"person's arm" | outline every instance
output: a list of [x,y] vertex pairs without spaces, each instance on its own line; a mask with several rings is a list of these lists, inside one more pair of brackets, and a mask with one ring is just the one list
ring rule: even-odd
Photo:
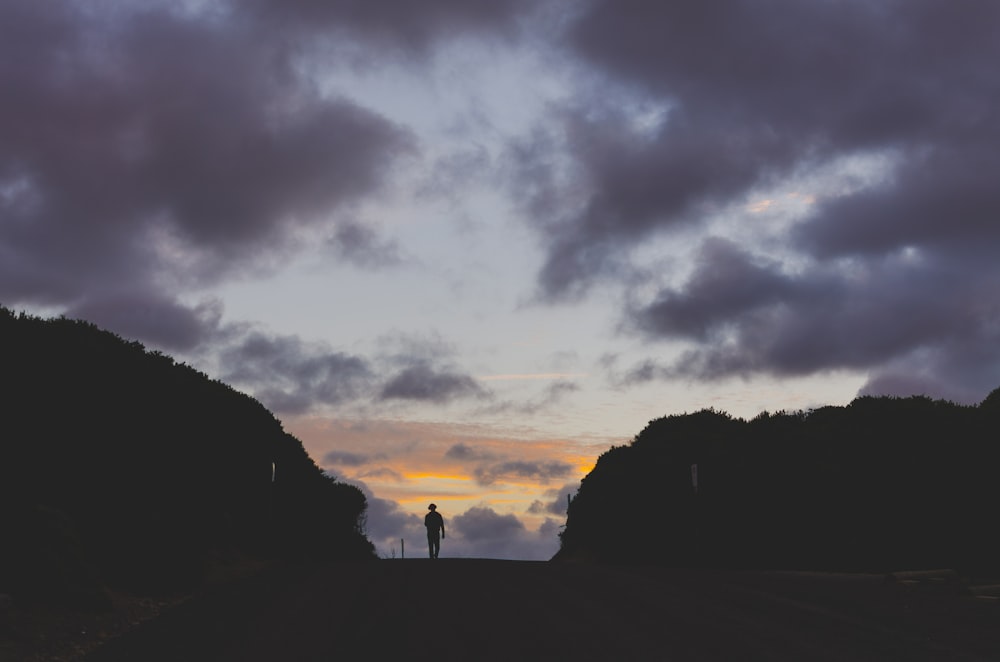
[[441,536],[443,540],[446,536],[445,535],[445,530],[444,521],[443,517],[441,517],[440,522]]

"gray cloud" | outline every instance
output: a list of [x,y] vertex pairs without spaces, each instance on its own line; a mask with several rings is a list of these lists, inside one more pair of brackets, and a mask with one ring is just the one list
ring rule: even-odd
[[539,403],[537,403],[540,409],[558,403],[568,394],[574,393],[579,391],[580,387],[577,383],[567,380],[556,380],[547,386]]
[[388,381],[381,390],[380,398],[384,400],[413,400],[442,404],[456,399],[486,397],[486,392],[473,377],[455,372],[438,370],[424,362],[404,369]]
[[568,506],[567,495],[572,495],[576,493],[580,486],[579,482],[564,484],[561,488],[555,489],[547,490],[545,494],[549,499],[548,501],[536,500],[529,506],[527,513],[538,515],[543,514],[565,517],[567,512]]
[[[375,546],[378,553],[384,557],[391,556],[394,551],[397,556],[405,553],[399,540],[406,539],[412,544],[419,544],[425,533],[422,520],[417,516],[403,511],[397,502],[376,497],[369,487],[362,481],[352,480],[351,483],[357,485],[366,496],[368,506],[366,519],[368,536]],[[407,556],[418,556],[420,549],[415,550],[411,547]]]
[[530,514],[541,514],[547,512],[547,506],[540,500],[534,500],[529,506],[527,512]]
[[220,354],[222,378],[231,383],[249,386],[268,407],[278,412],[301,413],[318,404],[337,404],[362,396],[370,390],[374,374],[368,361],[364,358],[330,350],[322,345],[311,345],[294,336],[272,336],[252,331]]
[[568,476],[572,471],[572,466],[560,461],[536,462],[515,460],[494,463],[477,467],[472,472],[480,485],[490,485],[506,479],[531,479],[546,483],[550,480]]
[[361,454],[335,450],[329,452],[323,456],[323,463],[335,465],[339,467],[358,467],[369,463],[371,459],[369,456]]
[[468,444],[459,443],[451,446],[445,454],[446,458],[477,465],[471,470],[477,482],[481,485],[489,485],[509,479],[526,480],[535,480],[544,483],[567,476],[572,473],[572,465],[559,461],[536,461],[514,460],[498,457],[491,453],[482,451]]
[[338,351],[323,343],[308,342],[295,335],[276,335],[246,327],[231,325],[217,330],[213,343],[219,347],[217,355],[220,378],[251,392],[267,406],[278,413],[300,414],[324,406],[342,406],[367,402],[391,402],[406,401],[440,405],[467,398],[480,399],[490,396],[476,380],[453,367],[444,348],[448,345],[436,337],[432,342],[403,335],[384,345],[396,347],[399,352],[381,353],[371,357]]
[[381,268],[400,265],[403,261],[402,252],[396,242],[384,239],[371,227],[355,222],[345,222],[338,225],[327,243],[334,257],[362,268]]
[[472,508],[452,518],[448,537],[442,546],[442,556],[454,556],[546,560],[552,557],[558,547],[558,522],[548,517],[536,531],[529,530],[514,514],[501,515],[491,508],[481,506]]
[[445,453],[446,458],[464,461],[472,461],[493,459],[493,454],[475,448],[468,444],[462,443],[458,443],[451,446]]
[[513,514],[501,515],[487,507],[473,507],[464,513],[453,517],[453,526],[457,533],[470,542],[475,542],[500,538],[509,538],[518,534],[526,528]]

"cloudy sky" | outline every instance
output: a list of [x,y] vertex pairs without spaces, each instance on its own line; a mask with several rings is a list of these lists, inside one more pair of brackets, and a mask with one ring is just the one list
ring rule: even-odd
[[651,418],[714,406],[738,416],[848,402],[860,394],[921,394],[976,404],[1000,382],[1000,3],[985,0],[673,0],[232,0],[4,0],[0,5],[0,303],[15,310],[82,318],[170,354],[255,396],[276,413],[326,471],[364,487],[370,499],[369,533],[383,556],[423,552],[421,517],[433,500],[447,519],[444,555],[547,558],[555,551],[567,495],[608,446],[628,442]]

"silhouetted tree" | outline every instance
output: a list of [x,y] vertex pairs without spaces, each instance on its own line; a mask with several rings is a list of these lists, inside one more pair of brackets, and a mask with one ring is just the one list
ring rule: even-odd
[[295,438],[259,402],[161,353],[146,351],[141,344],[124,340],[89,323],[62,318],[45,320],[0,308],[0,451],[6,476],[0,483],[0,513],[11,525],[4,533],[6,544],[0,554],[0,590],[25,581],[24,563],[43,563],[54,540],[73,540],[80,551],[79,559],[101,582],[142,591],[161,590],[198,581],[208,553],[223,550],[255,555],[374,558],[374,550],[359,528],[367,504],[361,491],[325,477]]
[[[653,420],[628,446],[614,448],[602,455],[571,503],[557,558],[584,557],[616,562],[749,567],[873,570],[949,566],[975,571],[1000,567],[1000,543],[992,528],[1000,501],[1000,482],[995,480],[1000,463],[1000,388],[975,408],[927,398],[860,397],[845,407],[826,407],[806,412],[763,414],[747,422],[711,410]],[[699,491],[692,490],[690,465],[698,464]]]

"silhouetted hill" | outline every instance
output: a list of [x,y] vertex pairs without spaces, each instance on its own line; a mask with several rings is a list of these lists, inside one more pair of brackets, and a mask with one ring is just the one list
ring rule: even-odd
[[208,559],[215,555],[373,558],[373,547],[360,530],[367,501],[358,488],[337,482],[323,474],[296,439],[259,402],[170,358],[86,323],[64,319],[44,320],[0,308],[0,403],[3,413],[0,438],[4,476],[0,484],[0,509],[4,523],[4,542],[0,557],[0,590],[43,599],[100,601],[95,586],[108,585],[140,591],[157,591],[197,583]]
[[[604,452],[571,503],[557,559],[583,558],[614,562],[735,567],[880,571],[911,568],[952,567],[973,571],[1000,569],[1000,537],[995,530],[1000,497],[1000,388],[975,408],[924,398],[860,397],[845,407],[826,407],[807,412],[767,414],[746,422],[712,410],[654,420],[628,445]],[[697,465],[698,491],[693,488],[692,465]]]

